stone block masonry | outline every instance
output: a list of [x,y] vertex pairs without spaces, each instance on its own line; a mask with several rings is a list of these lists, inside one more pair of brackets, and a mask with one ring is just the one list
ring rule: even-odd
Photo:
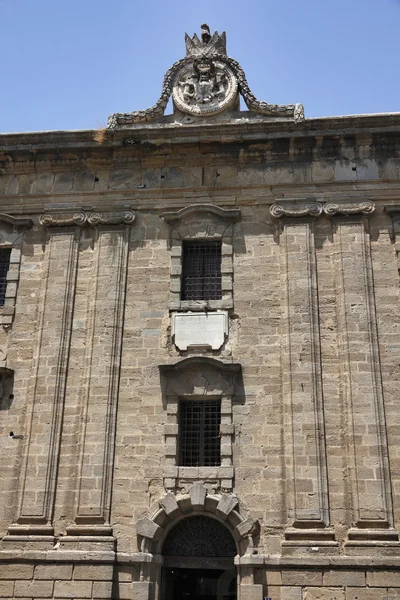
[[[235,588],[237,600],[393,600],[400,597],[400,497],[398,387],[400,377],[399,248],[399,178],[395,158],[400,151],[399,115],[311,119],[301,123],[257,114],[247,121],[226,116],[174,126],[168,121],[121,126],[99,144],[89,132],[36,133],[0,136],[0,150],[10,157],[0,167],[0,243],[11,248],[9,304],[0,307],[0,316],[7,316],[0,331],[0,598],[40,600],[167,600],[165,588],[178,572],[221,570],[220,587],[226,597]],[[187,302],[181,298],[182,249],[185,241],[220,243],[222,298]],[[214,464],[180,464],[181,400],[218,405]],[[172,333],[171,314],[198,313],[206,322],[217,311],[223,311],[225,321],[221,346],[176,347]],[[181,530],[180,554],[166,551]],[[211,518],[216,535],[206,537]]]

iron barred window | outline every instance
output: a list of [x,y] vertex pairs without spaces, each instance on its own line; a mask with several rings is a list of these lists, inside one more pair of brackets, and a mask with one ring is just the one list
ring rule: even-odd
[[11,248],[0,248],[0,306],[3,306],[5,302],[5,298],[7,283],[7,273],[9,269],[10,264]]
[[182,300],[218,300],[222,298],[221,272],[221,241],[188,241],[183,243],[182,286],[181,284],[182,296]]
[[182,400],[180,403],[179,426],[179,464],[182,466],[217,466],[221,464],[220,447],[221,400],[203,400],[199,401],[189,400]]

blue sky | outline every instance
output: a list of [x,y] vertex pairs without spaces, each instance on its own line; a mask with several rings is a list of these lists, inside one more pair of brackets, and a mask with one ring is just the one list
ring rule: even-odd
[[104,125],[109,114],[147,108],[155,103],[159,96],[163,75],[170,65],[185,55],[184,33],[199,32],[201,22],[207,22],[212,30],[227,31],[228,54],[238,60],[244,69],[251,89],[259,99],[272,103],[304,103],[307,117],[400,111],[399,45],[400,0],[254,0],[247,2],[232,0],[112,0],[0,0],[0,53],[1,57],[0,84],[0,132],[65,129],[93,129]]

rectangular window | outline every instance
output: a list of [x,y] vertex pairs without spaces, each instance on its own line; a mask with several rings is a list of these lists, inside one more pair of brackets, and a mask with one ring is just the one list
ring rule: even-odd
[[182,466],[219,466],[221,462],[220,445],[221,400],[203,400],[199,401],[189,400],[183,400],[180,402],[179,425],[179,464]]
[[222,298],[221,271],[221,241],[189,241],[183,243],[182,284],[181,286],[182,294],[181,300],[218,300]]
[[10,264],[11,248],[0,248],[0,306],[3,306],[5,302],[5,298],[7,283],[7,273],[9,269]]

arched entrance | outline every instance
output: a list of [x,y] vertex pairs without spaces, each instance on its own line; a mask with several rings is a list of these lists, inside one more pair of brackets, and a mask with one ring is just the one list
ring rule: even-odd
[[193,515],[180,520],[167,534],[162,547],[164,562],[162,584],[162,600],[237,600],[237,579],[234,558],[237,553],[235,540],[225,525],[212,517],[201,515]]

